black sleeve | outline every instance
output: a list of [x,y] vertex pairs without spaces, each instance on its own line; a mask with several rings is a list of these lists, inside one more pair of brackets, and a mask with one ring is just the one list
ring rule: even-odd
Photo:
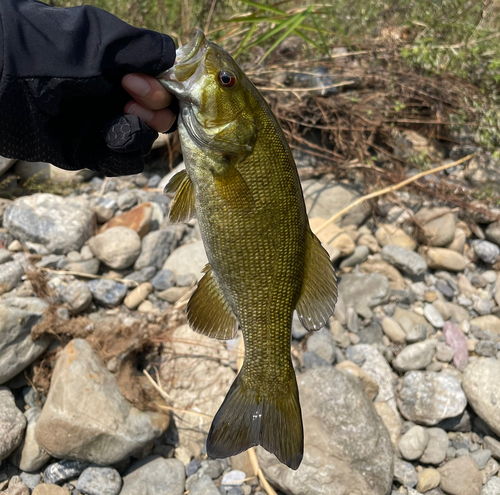
[[123,114],[123,106],[130,98],[121,86],[121,79],[126,73],[141,72],[154,76],[174,65],[175,47],[171,38],[156,32],[132,27],[105,11],[91,6],[68,8],[55,8],[33,0],[0,0],[0,70],[0,155],[32,161],[47,161],[67,169],[91,168],[112,175],[123,175],[140,172],[144,166],[142,156],[148,153],[157,134],[135,116]]

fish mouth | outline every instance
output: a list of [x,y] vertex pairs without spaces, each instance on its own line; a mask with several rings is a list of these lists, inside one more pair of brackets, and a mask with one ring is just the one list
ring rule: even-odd
[[176,50],[176,58],[173,66],[157,76],[160,83],[169,91],[181,98],[186,89],[183,83],[189,79],[195,72],[205,55],[208,45],[204,34],[201,30],[197,30],[193,39],[187,44],[181,47]]

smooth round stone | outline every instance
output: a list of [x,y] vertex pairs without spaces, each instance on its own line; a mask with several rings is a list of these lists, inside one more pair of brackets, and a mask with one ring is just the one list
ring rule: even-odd
[[436,328],[444,328],[444,322],[443,318],[437,309],[431,304],[425,304],[424,309],[424,315],[431,325]]
[[418,483],[416,488],[418,492],[424,493],[435,488],[439,485],[441,476],[437,470],[433,468],[428,468],[421,471],[418,475]]
[[488,264],[494,264],[498,259],[500,255],[500,249],[497,245],[485,240],[477,240],[472,242],[472,244],[475,254],[484,262]]
[[482,490],[481,495],[496,495],[500,494],[500,478],[498,477],[492,477],[487,481]]
[[392,318],[388,317],[384,317],[381,322],[381,325],[384,332],[390,339],[392,341],[399,344],[404,344],[406,341],[406,336],[405,332],[401,329],[400,325]]
[[437,290],[445,297],[449,300],[453,299],[454,293],[453,289],[449,286],[447,282],[439,279],[436,283],[435,285]]
[[112,307],[120,304],[123,300],[127,292],[127,288],[124,284],[108,279],[95,279],[87,283],[89,289],[94,299],[100,304],[107,307],[108,306]]
[[475,461],[478,466],[480,470],[484,469],[487,463],[491,456],[491,451],[490,451],[486,449],[481,449],[483,450],[477,450],[473,452],[470,454],[471,458]]
[[481,276],[487,283],[493,283],[496,281],[497,277],[496,272],[492,270],[488,270],[484,272],[483,272]]
[[245,482],[243,481],[246,477],[246,474],[242,471],[236,470],[232,470],[224,475],[221,481],[221,486],[240,486]]
[[418,475],[412,463],[403,460],[396,456],[394,458],[394,478],[400,483],[404,486],[412,488],[416,486],[418,482]]
[[481,495],[482,477],[476,463],[469,456],[460,456],[448,462],[443,466],[438,469],[441,476],[440,488],[446,493],[450,495]]
[[35,487],[31,495],[70,495],[69,491],[66,487],[62,487],[55,484],[47,483],[43,483],[45,484],[40,484]]
[[362,245],[355,247],[353,254],[343,260],[340,265],[341,269],[348,267],[353,267],[363,262],[367,258],[370,253],[370,249],[367,246]]
[[76,486],[77,490],[87,495],[118,495],[121,489],[122,481],[120,474],[115,469],[107,467],[89,467],[82,472],[78,479]]
[[44,470],[43,477],[45,482],[56,484],[73,478],[80,474],[88,465],[88,463],[84,462],[66,459],[51,464]]
[[446,431],[440,428],[427,428],[428,436],[428,442],[423,454],[420,459],[420,462],[426,464],[440,465],[446,458],[449,441]]
[[158,271],[151,281],[151,283],[155,290],[162,291],[174,286],[176,279],[175,275],[172,271],[168,269]]
[[428,442],[428,434],[425,428],[417,425],[409,429],[401,438],[398,444],[399,449],[404,459],[409,460],[416,460],[423,454]]

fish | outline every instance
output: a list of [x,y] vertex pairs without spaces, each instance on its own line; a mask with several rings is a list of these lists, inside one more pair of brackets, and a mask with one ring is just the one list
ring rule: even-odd
[[211,424],[206,443],[207,453],[211,458],[225,458],[259,445],[276,456],[283,463],[295,470],[302,461],[304,449],[303,425],[296,378],[291,358],[291,328],[294,309],[307,331],[322,329],[334,311],[337,295],[337,286],[335,272],[328,254],[310,228],[296,165],[284,134],[266,101],[228,52],[206,38],[200,30],[188,44],[177,49],[175,65],[158,76],[159,82],[179,100],[178,128],[185,169],[172,177],[164,190],[173,195],[169,215],[170,222],[186,222],[196,216],[209,263],[187,306],[187,321],[195,332],[221,340],[233,339],[240,326],[246,348],[244,362]]

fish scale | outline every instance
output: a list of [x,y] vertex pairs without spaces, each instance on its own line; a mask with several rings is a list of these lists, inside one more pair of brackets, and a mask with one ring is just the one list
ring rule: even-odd
[[159,78],[163,85],[179,98],[180,108],[178,127],[186,170],[173,177],[165,191],[175,194],[169,214],[171,221],[188,221],[195,211],[209,264],[187,307],[188,324],[197,332],[220,339],[232,339],[239,323],[244,338],[245,356],[243,365],[213,421],[207,440],[207,455],[217,458],[233,455],[259,444],[293,469],[297,469],[303,457],[303,428],[296,380],[290,354],[292,311],[297,310],[300,320],[308,330],[317,330],[324,326],[333,312],[337,294],[335,274],[328,255],[310,229],[297,170],[289,147],[282,131],[266,102],[228,53],[206,39],[200,31],[189,44],[178,49],[176,64]]

